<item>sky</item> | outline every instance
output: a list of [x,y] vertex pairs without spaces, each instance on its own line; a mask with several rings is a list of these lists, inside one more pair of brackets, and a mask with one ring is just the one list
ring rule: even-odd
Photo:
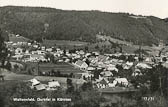
[[0,0],[0,6],[14,5],[15,6],[31,6],[49,7],[66,10],[97,10],[109,12],[117,12],[132,13],[136,15],[141,15],[150,16],[150,15],[162,18],[164,18],[168,17],[168,0]]

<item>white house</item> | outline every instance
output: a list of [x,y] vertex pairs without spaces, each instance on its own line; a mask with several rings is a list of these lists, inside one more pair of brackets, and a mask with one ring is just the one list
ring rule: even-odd
[[13,59],[20,60],[22,59],[23,55],[17,54],[14,56],[12,56]]
[[132,76],[137,76],[144,75],[140,72],[142,71],[138,69],[134,69],[136,70],[132,73]]
[[88,73],[79,73],[77,74],[81,74],[81,78],[85,78],[83,77],[90,78],[94,76],[95,75]]
[[43,61],[47,61],[47,59],[43,56],[45,55],[32,54],[28,54],[30,55],[25,55],[23,60],[26,62],[30,62]]
[[27,81],[29,81],[33,84],[31,85],[34,86],[40,84],[40,83],[37,79],[33,78],[33,79]]
[[125,86],[128,86],[129,83],[127,79],[125,78],[117,78],[113,81],[117,81],[116,82]]
[[108,85],[109,81],[107,79],[103,78],[100,82],[96,84],[98,88],[104,88],[108,87]]
[[45,90],[47,86],[46,84],[38,84],[40,85],[36,85],[34,88],[38,91]]
[[87,66],[86,62],[79,60],[77,61],[76,61],[74,65],[83,70],[86,70],[88,68],[88,64]]
[[87,70],[89,71],[93,71],[97,68],[92,67],[88,67]]
[[46,51],[48,52],[52,52],[53,49],[51,48],[47,48]]
[[23,49],[22,48],[18,48],[16,49],[15,50],[15,54],[18,55],[23,53]]
[[146,69],[146,68],[150,69],[153,68],[149,65],[145,63],[138,63],[136,66],[136,67]]
[[113,73],[109,71],[102,71],[104,72],[99,73],[103,75],[103,77],[109,77],[113,76]]
[[55,90],[59,87],[61,86],[59,82],[57,81],[50,81],[52,82],[48,82],[48,88],[45,90]]

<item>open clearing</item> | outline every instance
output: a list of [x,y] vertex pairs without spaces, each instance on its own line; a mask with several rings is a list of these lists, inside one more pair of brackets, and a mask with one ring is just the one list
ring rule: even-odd
[[45,64],[40,64],[39,66],[39,70],[43,72],[48,72],[52,70],[56,71],[60,71],[60,73],[64,74],[68,74],[72,73],[76,74],[74,73],[80,73],[84,72],[80,70],[71,65],[66,63],[60,64],[56,64],[46,63],[48,64],[43,63]]
[[68,48],[72,47],[71,48],[75,46],[77,47],[81,47],[88,44],[87,42],[74,41],[60,40],[44,40],[43,43],[44,46],[49,47],[55,46],[62,47],[70,47]]

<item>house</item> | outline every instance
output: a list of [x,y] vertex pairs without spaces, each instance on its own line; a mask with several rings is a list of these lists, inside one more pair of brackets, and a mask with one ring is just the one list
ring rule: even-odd
[[132,65],[133,67],[133,62],[128,62],[127,60],[126,65],[131,67]]
[[110,58],[108,56],[100,55],[97,57],[99,62],[105,62]]
[[61,86],[59,82],[54,80],[50,82],[48,82],[48,85],[47,90],[55,90],[59,87]]
[[148,68],[146,69],[151,69],[152,67],[145,63],[138,63],[136,66],[136,67],[145,69]]
[[137,76],[144,75],[140,72],[142,71],[136,68],[134,72],[133,71],[132,76]]
[[112,83],[108,83],[108,86],[111,87],[115,87],[117,85],[117,81],[113,81]]
[[92,67],[88,67],[87,70],[89,71],[93,71],[97,68]]
[[153,58],[149,57],[148,56],[145,60],[146,63],[151,63],[152,65],[153,61]]
[[66,58],[64,62],[70,62],[70,59]]
[[114,58],[110,60],[112,64],[116,65],[116,63],[117,65],[119,60]]
[[94,64],[98,62],[98,58],[95,57],[95,56],[91,56],[87,59],[92,63],[90,64]]
[[28,55],[24,55],[23,60],[23,61],[28,62],[32,62],[41,61],[46,62],[48,60],[43,56],[45,55],[32,54],[26,54]]
[[60,87],[60,83],[57,81],[50,81],[52,82],[48,82],[48,86],[51,87]]
[[126,64],[124,64],[122,65],[123,69],[127,70],[131,68],[132,67]]
[[116,65],[110,64],[106,66],[106,69],[109,71],[114,71],[118,72],[118,69],[114,66]]
[[108,87],[109,80],[108,82],[108,80],[103,78],[100,82],[96,84],[98,88],[104,88]]
[[45,51],[46,49],[46,47],[45,46],[41,46],[41,50]]
[[46,84],[40,84],[38,85],[37,85],[33,88],[36,88],[34,89],[38,91],[45,90],[47,86]]
[[101,55],[97,52],[91,52],[96,56],[98,56]]
[[33,61],[47,61],[43,55],[39,55],[33,54],[31,55],[30,56],[30,60]]
[[109,77],[113,76],[113,73],[109,71],[102,71],[104,72],[99,73],[103,75],[103,77]]
[[11,57],[16,60],[21,60],[23,56],[24,55],[17,54]]
[[95,75],[88,73],[78,73],[81,74],[81,78],[85,78],[83,77],[87,78],[91,78],[90,79]]
[[82,50],[81,49],[78,53],[78,54],[83,55],[86,53]]
[[34,48],[38,48],[38,45],[33,45]]
[[91,53],[87,53],[86,52],[85,57],[87,57],[91,56]]
[[26,49],[25,54],[29,54],[29,50],[27,50]]
[[27,43],[28,46],[31,46],[31,43]]
[[24,67],[25,66],[21,63],[12,61],[9,63],[11,64],[11,68],[14,69],[17,64],[18,68],[23,69]]
[[119,84],[126,86],[128,86],[129,83],[127,79],[125,78],[117,78],[113,81],[115,82],[115,81]]
[[40,83],[37,79],[33,78],[34,79],[28,80],[33,84],[30,86],[34,86],[40,84]]
[[97,65],[98,63],[98,67],[103,68],[107,67],[105,66],[107,65],[102,62],[98,62]]
[[87,70],[88,66],[88,64],[86,64],[86,62],[79,60],[77,61],[76,61],[74,65],[81,69],[82,70]]
[[48,52],[52,52],[53,49],[51,48],[47,48],[46,51]]
[[19,48],[15,49],[15,54],[18,55],[19,55],[23,53],[23,49],[22,48]]

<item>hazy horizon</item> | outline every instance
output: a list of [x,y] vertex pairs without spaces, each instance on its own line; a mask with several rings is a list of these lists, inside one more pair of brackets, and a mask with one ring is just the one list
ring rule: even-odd
[[149,1],[143,0],[68,0],[70,1],[62,0],[22,0],[0,0],[0,5],[1,7],[6,6],[19,6],[38,7],[43,7],[59,9],[64,10],[70,10],[85,11],[96,10],[104,12],[109,12],[116,13],[120,12],[121,13],[128,13],[137,15],[148,16],[153,16],[158,17],[163,19],[168,17],[168,7],[167,9],[168,0],[147,0]]

